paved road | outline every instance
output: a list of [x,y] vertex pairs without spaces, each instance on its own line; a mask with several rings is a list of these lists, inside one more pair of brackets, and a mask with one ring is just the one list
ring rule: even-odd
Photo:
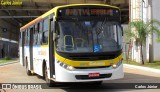
[[[118,91],[125,92],[123,91],[129,92],[127,91],[136,92],[148,92],[152,91],[156,92],[160,92],[160,89],[125,89],[117,89],[115,90],[111,89],[107,89],[111,87],[111,85],[106,84],[109,83],[160,83],[160,74],[158,74],[141,70],[134,69],[132,68],[128,68],[124,67],[124,70],[125,74],[124,79],[122,79],[106,81],[103,82],[103,85],[99,86],[94,85],[92,86],[89,84],[75,84],[71,83],[67,84],[59,84],[55,87],[51,87],[51,89],[35,90],[31,89],[33,90],[8,90],[7,88],[6,92],[41,92],[87,92],[85,91],[91,92],[95,91],[99,92],[114,91]],[[22,67],[19,63],[15,63],[13,64],[6,65],[4,66],[0,66],[0,83],[35,83],[45,83],[45,81],[40,77],[38,75],[28,76],[26,74],[24,67]],[[3,92],[1,89],[0,92]],[[90,89],[86,89],[86,87],[88,88]],[[122,86],[124,86],[123,84]],[[114,88],[113,86],[112,88]]]

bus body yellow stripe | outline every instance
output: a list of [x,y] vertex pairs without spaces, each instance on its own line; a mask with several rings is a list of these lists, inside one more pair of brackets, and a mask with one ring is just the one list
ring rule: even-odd
[[68,59],[65,58],[59,55],[55,52],[56,59],[59,60],[59,61],[71,66],[78,67],[88,67],[103,66],[107,66],[118,63],[122,58],[122,54],[117,57],[117,58],[109,60],[104,60],[90,61],[76,61]]

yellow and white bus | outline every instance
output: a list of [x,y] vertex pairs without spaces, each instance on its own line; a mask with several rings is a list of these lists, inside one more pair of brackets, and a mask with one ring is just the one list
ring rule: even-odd
[[102,83],[103,80],[109,80],[122,78],[124,77],[122,59],[123,61],[122,52],[122,39],[123,33],[121,25],[121,17],[119,8],[113,6],[101,4],[73,4],[69,5],[64,5],[55,7],[49,11],[20,28],[20,61],[21,65],[25,66],[28,75],[35,73],[45,78],[48,85],[50,86],[53,82],[91,82]]

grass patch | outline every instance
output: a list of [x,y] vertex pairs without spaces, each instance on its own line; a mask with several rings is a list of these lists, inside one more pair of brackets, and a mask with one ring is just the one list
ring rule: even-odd
[[5,59],[0,59],[0,64],[5,64],[6,63],[13,62],[17,61],[17,59],[7,58],[3,58]]
[[128,64],[140,66],[151,68],[158,69],[160,69],[160,61],[155,61],[151,63],[147,62],[144,63],[144,65],[141,65],[141,64],[134,61],[127,61],[129,62],[124,61],[125,64]]
[[11,60],[11,57],[7,56],[3,59],[7,60]]

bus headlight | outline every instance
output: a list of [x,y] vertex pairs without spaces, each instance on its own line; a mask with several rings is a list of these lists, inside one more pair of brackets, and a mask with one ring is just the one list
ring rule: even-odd
[[117,64],[113,64],[112,67],[115,68],[119,67],[122,63],[122,60],[120,60]]
[[57,62],[61,67],[62,67],[68,70],[73,71],[75,68],[72,66],[71,66],[59,61],[58,59]]
[[71,71],[73,71],[75,68],[72,66],[68,66],[67,69]]
[[112,67],[115,68],[118,66],[115,64],[113,64]]

